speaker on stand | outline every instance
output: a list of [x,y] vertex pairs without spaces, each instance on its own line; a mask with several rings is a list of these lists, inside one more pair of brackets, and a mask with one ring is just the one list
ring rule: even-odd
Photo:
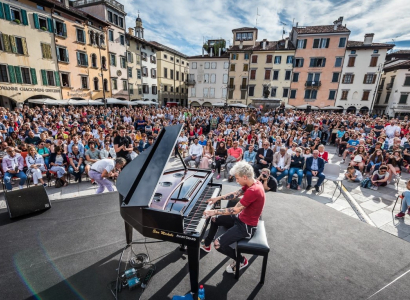
[[10,218],[14,218],[19,217],[41,211],[51,208],[51,204],[46,191],[42,185],[41,185],[19,190],[11,191],[5,193],[5,198]]

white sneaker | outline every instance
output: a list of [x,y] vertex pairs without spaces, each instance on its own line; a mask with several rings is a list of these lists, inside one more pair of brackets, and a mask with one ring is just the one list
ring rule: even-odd
[[24,186],[20,185],[19,184],[19,189],[24,189]]
[[[235,273],[236,269],[236,262],[234,259],[233,262],[229,265],[226,267],[226,272],[229,273]],[[248,261],[246,257],[244,257],[244,263],[241,263],[240,266],[240,270],[248,266]]]

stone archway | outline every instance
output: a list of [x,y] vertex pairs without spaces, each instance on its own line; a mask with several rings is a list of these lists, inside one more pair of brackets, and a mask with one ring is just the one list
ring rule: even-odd
[[356,107],[352,106],[351,106],[349,107],[348,107],[346,112],[349,113],[356,113]]

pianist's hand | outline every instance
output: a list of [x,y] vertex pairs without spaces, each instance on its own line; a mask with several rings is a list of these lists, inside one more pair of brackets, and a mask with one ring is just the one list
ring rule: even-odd
[[204,211],[203,215],[207,218],[211,217],[216,215],[216,211],[214,210],[207,210],[209,211]]
[[218,198],[211,198],[208,200],[207,201],[208,204],[213,204],[217,202],[218,200]]

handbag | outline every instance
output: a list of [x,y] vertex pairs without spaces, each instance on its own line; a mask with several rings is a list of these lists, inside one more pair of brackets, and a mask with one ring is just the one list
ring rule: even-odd
[[360,185],[361,187],[370,189],[371,185],[372,187],[372,183],[370,179],[371,178],[367,178],[363,179],[360,183]]
[[292,179],[290,186],[290,189],[297,190],[298,188],[298,183],[296,179]]
[[64,184],[64,182],[59,178],[58,177],[55,181],[55,188],[61,188]]

